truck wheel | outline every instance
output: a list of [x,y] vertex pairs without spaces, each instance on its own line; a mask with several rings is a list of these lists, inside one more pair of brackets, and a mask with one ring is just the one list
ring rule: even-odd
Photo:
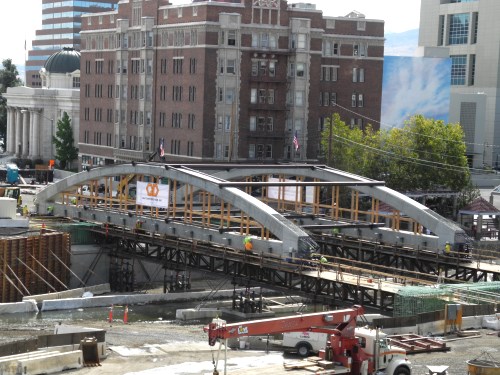
[[307,357],[312,349],[311,345],[307,342],[300,342],[296,345],[297,353],[302,357]]
[[411,375],[411,374],[410,370],[406,367],[402,366],[400,366],[396,368],[393,374],[394,375]]

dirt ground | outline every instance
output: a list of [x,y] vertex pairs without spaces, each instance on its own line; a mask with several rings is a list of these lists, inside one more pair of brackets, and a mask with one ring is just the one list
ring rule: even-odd
[[[106,330],[106,340],[108,348],[108,357],[101,362],[101,366],[65,371],[64,374],[92,375],[103,374],[121,375],[126,374],[137,374],[154,375],[158,374],[181,375],[199,375],[212,374],[214,367],[212,361],[217,358],[217,347],[209,346],[202,324],[179,325],[175,323],[162,321],[150,322],[136,322],[126,325],[118,321],[111,324],[105,321],[84,321],[78,325]],[[427,365],[440,365],[449,366],[448,375],[462,375],[467,374],[466,360],[489,357],[500,361],[500,337],[491,330],[480,330],[481,337],[456,340],[446,343],[452,349],[447,352],[426,353],[407,356],[413,365],[413,375],[428,375]],[[274,351],[266,353],[264,345],[262,348],[252,348],[248,350],[227,350],[227,374],[238,375],[260,374],[278,375],[282,374],[295,375],[311,374],[302,370],[285,371],[282,363],[299,360],[292,355]],[[33,334],[51,333],[54,326],[21,326],[0,324],[0,339],[8,337],[28,337]],[[224,362],[220,361],[218,367],[219,373],[224,375]],[[225,358],[223,349],[220,354],[220,359]]]

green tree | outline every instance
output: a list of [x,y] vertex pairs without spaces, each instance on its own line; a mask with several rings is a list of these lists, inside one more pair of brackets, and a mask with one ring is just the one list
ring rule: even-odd
[[22,85],[22,80],[18,78],[19,73],[15,65],[13,64],[11,59],[6,59],[2,61],[3,68],[0,69],[0,135],[4,140],[6,145],[7,108],[6,100],[2,97],[2,94],[6,93],[8,87],[14,87]]
[[78,155],[78,149],[74,147],[74,143],[73,130],[71,124],[71,120],[66,112],[64,112],[62,119],[58,120],[57,125],[56,137],[55,135],[52,141],[55,146],[56,150],[56,159],[60,161],[60,165],[62,169],[70,168],[72,161],[77,159]]
[[375,179],[385,181],[388,187],[401,191],[427,190],[448,188],[455,191],[459,191],[470,184],[470,175],[465,154],[466,150],[463,131],[459,124],[448,124],[418,115],[411,118],[402,129],[396,128],[388,130],[374,131],[369,124],[364,131],[356,127],[351,127],[342,122],[338,114],[334,114],[326,123],[325,129],[322,134],[322,148],[325,154],[326,161],[329,166]]

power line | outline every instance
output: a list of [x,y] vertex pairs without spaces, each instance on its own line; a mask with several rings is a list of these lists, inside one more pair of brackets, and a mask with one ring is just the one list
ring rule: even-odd
[[331,134],[335,137],[340,139],[343,144],[349,143],[354,144],[360,147],[371,150],[373,152],[387,156],[397,159],[405,161],[422,166],[426,166],[443,170],[450,171],[463,170],[463,172],[474,170],[467,167],[462,167],[443,163],[430,161],[422,159],[413,158],[401,155],[398,155],[393,152],[382,150],[365,145],[359,143],[337,135]]
[[[407,130],[402,129],[404,128],[396,128],[411,134],[415,134],[420,136],[443,140],[448,142],[463,143],[467,145],[475,146],[490,147],[500,147],[500,145],[496,145],[483,143],[475,143],[463,141],[453,141],[446,139],[414,132]],[[388,128],[393,129],[397,127],[392,125],[386,124],[381,122],[364,115],[342,106],[336,103],[335,106],[339,107],[345,111],[349,112],[365,119],[372,122],[377,123],[381,126]]]

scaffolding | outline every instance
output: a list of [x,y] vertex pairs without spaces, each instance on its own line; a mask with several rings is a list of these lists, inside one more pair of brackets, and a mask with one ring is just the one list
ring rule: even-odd
[[500,304],[500,282],[480,282],[480,283],[440,285],[434,287],[418,286],[408,286],[400,289],[394,298],[394,306],[393,317],[413,316],[418,314],[440,310],[444,310],[446,304],[450,303],[473,304]]

